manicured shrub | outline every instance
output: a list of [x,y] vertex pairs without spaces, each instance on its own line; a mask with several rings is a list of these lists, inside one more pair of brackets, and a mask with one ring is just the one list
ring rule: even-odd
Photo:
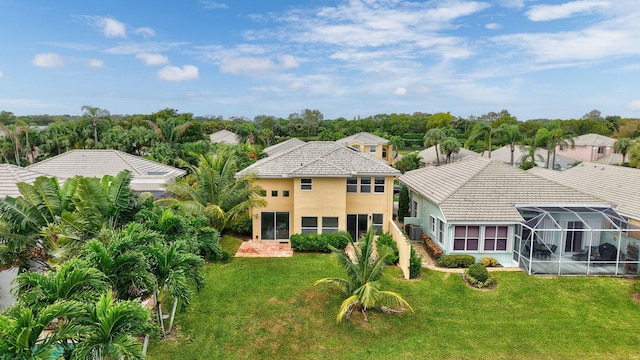
[[398,264],[399,253],[397,245],[393,239],[392,234],[384,233],[380,235],[379,234],[376,244],[379,254],[385,251],[389,251],[391,255],[387,258],[386,263],[389,264]]
[[290,237],[291,248],[297,251],[320,252],[331,252],[329,245],[341,250],[345,248],[349,244],[351,237],[348,232],[340,232],[336,234],[295,234]]
[[409,196],[409,192],[407,187],[403,185],[399,193],[398,208],[398,217],[399,221],[403,222],[405,217],[409,215],[409,210],[410,206],[409,201],[410,201]]
[[498,263],[497,259],[489,257],[485,257],[481,259],[481,263],[486,267],[493,267],[497,265]]
[[465,270],[464,275],[465,280],[474,286],[478,288],[482,288],[493,285],[495,282],[493,278],[492,278],[484,265],[480,264],[471,264],[468,269]]
[[414,278],[419,277],[422,266],[422,257],[418,255],[412,246],[410,254],[410,259],[409,268],[410,278]]
[[427,236],[427,240],[424,240],[425,242],[426,249],[429,254],[434,260],[438,260],[443,254],[443,252],[441,248],[433,241]]
[[466,268],[475,263],[475,257],[468,255],[442,255],[438,261],[439,266],[447,268]]

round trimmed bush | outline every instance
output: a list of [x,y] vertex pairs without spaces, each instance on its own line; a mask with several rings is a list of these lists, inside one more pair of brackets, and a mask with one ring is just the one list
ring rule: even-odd
[[469,266],[469,267],[466,271],[467,276],[469,276],[473,278],[477,281],[484,283],[489,277],[489,273],[485,266],[481,264],[477,263],[478,264],[473,264]]

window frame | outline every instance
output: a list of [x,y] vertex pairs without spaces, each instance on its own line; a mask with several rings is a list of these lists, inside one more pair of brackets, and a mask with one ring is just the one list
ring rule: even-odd
[[271,190],[271,197],[278,197],[278,190]]
[[[372,187],[372,182],[371,184],[372,178],[371,176],[361,176],[360,179],[360,193],[371,193]],[[367,179],[367,182],[365,182],[365,179]],[[364,189],[366,188],[367,190]]]
[[[453,252],[468,252],[472,251],[474,252],[478,252],[480,248],[480,232],[481,226],[477,225],[454,225],[454,233],[452,247]],[[470,237],[470,228],[477,228],[476,237]],[[462,236],[458,234],[458,228],[464,228],[464,235]],[[455,247],[462,241],[464,245],[462,249]],[[474,243],[472,242],[475,241],[475,248],[469,245]]]
[[[508,250],[509,228],[508,226],[500,225],[485,225],[483,233],[483,251],[488,252],[505,252]],[[504,249],[498,249],[498,245],[500,240],[504,240]],[[494,233],[493,237],[489,237],[487,231],[492,228],[494,229]],[[500,236],[500,230],[502,227],[504,230],[504,237]],[[492,248],[487,249],[487,244],[493,243]]]
[[432,215],[430,215],[429,220],[429,227],[431,231],[432,235],[436,236],[437,234],[437,225],[436,218]]
[[369,153],[371,154],[375,154],[377,151],[377,146],[369,146]]
[[[382,233],[384,226],[384,214],[380,213],[373,213],[372,216],[372,222],[371,224],[372,228],[376,229],[376,234],[378,235]],[[376,220],[380,220],[377,223]],[[378,217],[380,219],[375,219]]]
[[[308,216],[302,216],[301,219],[301,234],[318,234],[318,217]],[[311,224],[309,224],[305,225],[305,220],[315,220],[315,225]]]
[[445,227],[444,222],[440,219],[438,219],[438,241],[440,244],[444,244],[444,239]]
[[[385,193],[386,187],[386,178],[384,177],[375,176],[373,182],[373,187],[374,193],[381,194],[381,193]],[[382,184],[377,183],[380,179],[382,182]],[[381,191],[377,191],[380,189],[381,187]]]
[[289,197],[290,195],[290,194],[289,190],[283,190],[282,193],[282,197]]
[[[346,192],[349,193],[357,193],[358,191],[358,177],[354,176],[353,176],[346,178]],[[355,181],[355,183],[350,183],[350,181]]]
[[[339,217],[335,216],[336,217],[330,216],[323,216],[322,219],[322,234],[334,234],[339,232]],[[331,226],[334,224],[330,224],[328,225],[326,224],[326,220],[334,220],[335,218],[335,226]]]
[[313,179],[311,178],[300,178],[300,190],[303,191],[312,191],[313,187]]

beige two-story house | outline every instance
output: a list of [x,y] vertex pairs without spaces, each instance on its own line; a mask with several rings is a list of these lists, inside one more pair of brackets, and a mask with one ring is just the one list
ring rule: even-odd
[[348,231],[354,239],[359,238],[370,226],[386,232],[392,218],[393,200],[393,180],[401,173],[378,159],[334,142],[315,141],[302,144],[260,160],[235,175],[254,174],[257,178],[257,182],[264,190],[266,206],[252,211],[253,228],[252,229],[252,241],[288,241],[291,234],[299,233],[334,233],[340,231]]
[[348,146],[382,160],[391,165],[397,160],[394,150],[389,143],[389,140],[367,132],[361,132],[335,141],[337,144]]

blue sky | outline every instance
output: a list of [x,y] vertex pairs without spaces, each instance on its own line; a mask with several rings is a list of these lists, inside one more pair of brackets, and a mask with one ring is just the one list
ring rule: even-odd
[[539,118],[578,118],[595,108],[604,114],[640,118],[640,7],[637,0],[495,0],[491,1],[317,0],[301,1],[203,0],[159,1],[89,0],[0,0],[0,110],[21,114],[80,114],[82,105],[98,106],[116,114],[152,113],[168,107],[197,115],[240,116],[272,115],[284,117],[307,108],[320,110],[327,119],[363,117],[380,113],[447,112],[464,117],[507,109],[520,120]]

